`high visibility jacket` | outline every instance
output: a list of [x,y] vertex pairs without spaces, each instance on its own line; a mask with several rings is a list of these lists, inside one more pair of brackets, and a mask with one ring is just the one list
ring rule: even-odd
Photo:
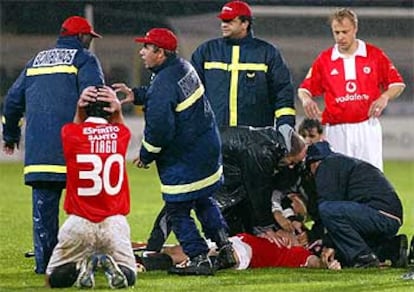
[[220,185],[222,180],[221,150],[220,152],[221,142],[213,113],[204,92],[204,88],[196,72],[190,63],[174,55],[169,57],[162,65],[152,69],[154,73],[152,81],[146,92],[146,96],[143,100],[145,121],[144,137],[140,151],[140,159],[145,165],[155,161],[161,182],[161,190],[164,200],[169,202],[194,200],[203,196],[212,195]]
[[199,46],[193,54],[191,60],[201,79],[206,89],[206,94],[210,101],[219,126],[233,126],[242,125],[259,127],[274,126],[275,118],[277,127],[283,124],[288,124],[294,128],[295,122],[294,91],[289,70],[278,48],[262,40],[253,37],[251,32],[244,38],[239,40],[219,38],[208,41]]
[[66,169],[63,154],[60,132],[63,125],[73,120],[78,99],[82,90],[88,86],[95,85],[102,85],[104,81],[101,65],[95,55],[83,47],[81,43],[76,37],[69,36],[67,37],[59,37],[55,47],[40,52],[28,62],[18,78],[9,90],[4,102],[3,121],[3,140],[8,143],[19,143],[21,136],[20,119],[25,115],[25,154],[24,165],[25,183],[30,185],[37,181],[43,181],[66,182]]

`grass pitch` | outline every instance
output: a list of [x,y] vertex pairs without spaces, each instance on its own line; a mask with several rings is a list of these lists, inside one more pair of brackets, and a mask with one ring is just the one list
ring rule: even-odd
[[[401,269],[374,269],[366,270],[346,269],[338,272],[325,270],[268,268],[242,271],[225,270],[220,271],[211,277],[183,277],[168,275],[164,272],[154,272],[140,273],[135,287],[129,290],[136,291],[170,291],[201,291],[205,292],[234,291],[316,291],[414,291],[414,281],[404,281],[399,278],[406,271]],[[0,163],[0,287],[0,291],[49,291],[44,286],[44,277],[33,273],[34,263],[33,258],[24,258],[24,253],[32,249],[31,189],[23,185],[22,163]],[[136,169],[129,163],[128,168],[132,202],[131,212],[128,217],[131,228],[133,240],[142,241],[147,239],[155,217],[163,204],[159,192],[159,183],[154,166],[147,170]],[[414,234],[414,162],[385,162],[385,173],[399,193],[404,207],[404,224],[399,233],[407,233],[409,240]],[[110,291],[102,274],[98,274],[96,280],[95,291]],[[60,215],[61,224],[65,218],[63,210]],[[69,289],[61,289],[58,291],[75,291],[76,287]],[[175,242],[175,237],[170,237],[169,242]]]

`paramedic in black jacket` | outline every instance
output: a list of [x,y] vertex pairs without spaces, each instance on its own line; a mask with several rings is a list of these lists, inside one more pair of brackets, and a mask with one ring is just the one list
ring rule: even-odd
[[314,177],[318,196],[318,210],[323,224],[327,230],[327,234],[344,266],[361,267],[375,267],[379,265],[379,259],[378,248],[384,243],[393,239],[397,233],[403,222],[403,211],[401,202],[394,188],[381,171],[369,163],[337,153],[333,152],[328,142],[324,141],[309,145],[307,152],[306,163]]
[[272,127],[259,128],[238,126],[234,127],[220,128],[221,136],[223,142],[222,146],[224,177],[224,184],[215,195],[224,216],[229,226],[229,233],[233,235],[242,232],[251,233],[257,235],[262,235],[270,230],[274,231],[278,229],[271,210],[271,203],[272,191],[276,189],[282,191],[289,190],[297,182],[299,173],[298,169],[306,153],[306,146],[304,141],[289,125],[282,125],[276,130]]

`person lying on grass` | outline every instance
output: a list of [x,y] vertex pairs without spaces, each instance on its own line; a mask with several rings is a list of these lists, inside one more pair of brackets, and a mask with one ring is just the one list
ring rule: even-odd
[[[341,264],[334,257],[334,251],[331,249],[323,249],[320,257],[314,254],[309,250],[301,246],[293,246],[289,247],[275,244],[264,238],[245,233],[241,233],[228,238],[232,243],[234,250],[234,256],[236,260],[236,264],[231,268],[238,270],[243,270],[253,268],[282,267],[287,268],[298,268],[302,267],[311,268],[326,268],[334,270],[341,270]],[[184,265],[188,258],[179,245],[165,245],[160,253],[150,252],[143,252],[141,257],[136,255],[138,264],[142,268],[146,270],[162,270],[167,269],[173,265]],[[212,257],[216,256],[216,249],[213,242],[210,246],[210,251],[209,256]],[[215,266],[216,269],[221,269],[221,266]]]

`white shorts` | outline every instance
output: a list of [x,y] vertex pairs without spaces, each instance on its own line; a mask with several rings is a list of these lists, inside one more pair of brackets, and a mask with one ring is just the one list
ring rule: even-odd
[[359,123],[355,123],[331,125],[326,125],[325,128],[326,138],[333,148],[334,151],[363,160],[370,163],[383,171],[382,142],[382,130],[380,122],[377,118],[370,118],[370,119]]
[[58,242],[53,251],[45,274],[50,275],[56,267],[72,262],[79,263],[85,258],[95,253],[103,253],[111,255],[114,259],[116,263],[129,268],[135,273],[136,269],[135,259],[131,245],[130,234],[130,228],[125,216],[121,215],[112,216],[107,218],[103,221],[98,223],[94,223],[81,217],[74,215],[70,215],[61,227],[58,234]]

